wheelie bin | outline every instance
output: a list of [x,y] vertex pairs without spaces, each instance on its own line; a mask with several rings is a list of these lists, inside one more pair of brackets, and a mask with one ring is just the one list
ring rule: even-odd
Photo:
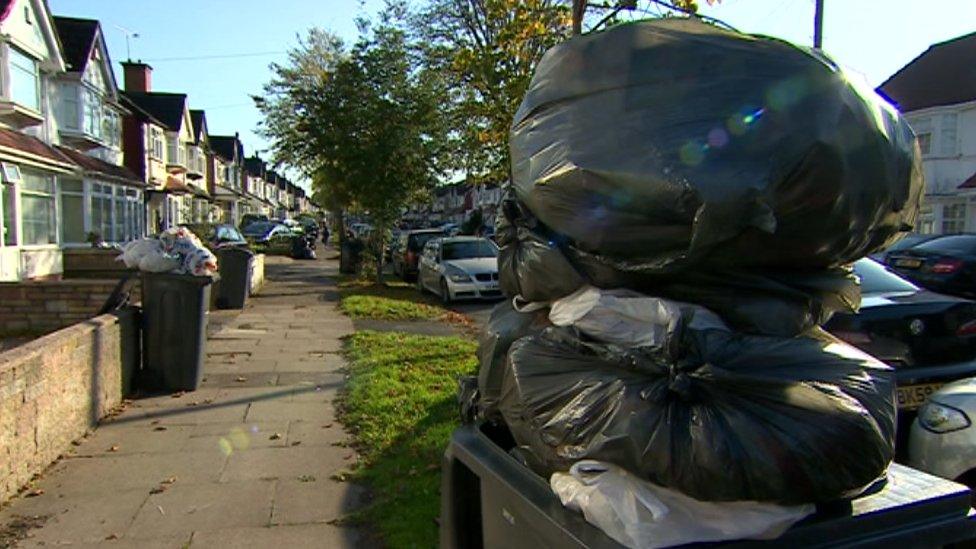
[[201,276],[161,273],[143,273],[142,285],[144,368],[145,381],[149,388],[173,391],[192,391],[198,388],[202,378],[206,341],[206,330],[211,288],[215,278]]
[[244,247],[230,247],[218,248],[216,252],[219,268],[220,281],[217,287],[216,306],[222,309],[243,309],[248,298],[253,266],[254,253]]

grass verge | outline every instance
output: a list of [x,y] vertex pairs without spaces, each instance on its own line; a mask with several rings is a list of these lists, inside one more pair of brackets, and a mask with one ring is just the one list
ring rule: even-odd
[[340,403],[341,421],[351,430],[361,457],[360,465],[351,476],[370,487],[374,495],[373,502],[356,517],[373,526],[390,548],[437,547],[438,529],[435,519],[439,513],[440,460],[451,433],[459,423],[456,401],[457,377],[474,373],[477,367],[475,355],[476,343],[459,337],[438,337],[389,332],[362,331],[350,336],[347,342],[350,377]]
[[347,277],[339,280],[338,286],[340,293],[340,309],[347,315],[355,319],[369,319],[403,321],[408,320],[438,320],[466,325],[470,325],[470,319],[464,315],[444,308],[436,298],[429,294],[421,294],[413,285],[397,280],[390,280],[382,284],[357,278]]

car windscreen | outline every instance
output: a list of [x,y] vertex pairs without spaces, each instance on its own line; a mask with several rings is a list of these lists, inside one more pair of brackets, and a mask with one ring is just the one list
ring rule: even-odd
[[426,243],[433,238],[440,238],[446,235],[437,231],[436,233],[418,233],[409,235],[407,248],[411,251],[416,252],[421,251]]
[[486,240],[470,240],[472,241],[450,242],[442,244],[442,256],[443,260],[452,260],[478,258],[492,257],[496,257],[498,253],[497,248],[490,242]]
[[251,236],[262,236],[270,232],[278,224],[267,222],[253,222],[245,227],[242,231],[244,235]]
[[914,247],[915,250],[921,250],[949,255],[968,255],[976,252],[976,235],[954,235],[941,237],[926,242]]
[[228,242],[237,241],[245,240],[241,234],[236,228],[228,226],[218,226],[216,232],[216,240]]
[[877,262],[867,259],[863,259],[854,263],[854,272],[860,278],[862,293],[866,294],[912,292],[918,291],[918,287],[890,272]]

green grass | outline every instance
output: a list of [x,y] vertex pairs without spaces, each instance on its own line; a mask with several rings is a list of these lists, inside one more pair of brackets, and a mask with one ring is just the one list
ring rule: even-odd
[[361,457],[360,466],[353,472],[353,478],[369,486],[374,496],[373,502],[357,517],[373,527],[390,548],[425,548],[438,546],[438,528],[434,520],[439,514],[440,460],[451,433],[459,423],[456,401],[457,378],[476,372],[475,342],[457,337],[438,337],[363,331],[349,337],[347,351],[350,362],[350,378],[340,403],[341,420],[352,432]]
[[343,312],[352,318],[390,320],[431,320],[443,318],[449,311],[438,305],[435,299],[428,294],[424,296],[412,286],[400,281],[388,281],[381,285],[359,279],[348,279],[338,282],[341,296],[340,307]]

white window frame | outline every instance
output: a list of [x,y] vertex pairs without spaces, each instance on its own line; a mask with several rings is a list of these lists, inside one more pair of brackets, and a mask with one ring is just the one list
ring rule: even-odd
[[[17,197],[15,205],[15,211],[18,243],[21,249],[45,249],[56,247],[60,244],[60,236],[58,228],[58,205],[56,183],[56,178],[54,174],[31,169],[21,171],[44,178],[49,182],[48,191],[25,188],[25,179],[23,178],[15,184]],[[31,197],[36,197],[48,199],[51,206],[49,215],[52,226],[54,241],[40,244],[26,243],[23,219],[24,211],[24,196]]]
[[[87,235],[91,232],[90,225],[90,204],[86,193],[87,185],[83,179],[77,179],[70,177],[58,176],[58,197],[57,201],[58,205],[58,236],[62,247],[80,247],[87,246]],[[81,198],[82,208],[82,230],[83,234],[80,241],[69,241],[65,238],[64,229],[65,228],[64,221],[65,211],[62,207],[62,196],[69,196]],[[63,184],[68,181],[81,183],[81,190],[73,190],[65,189]]]
[[961,233],[966,231],[966,218],[968,206],[965,202],[960,202],[956,203],[946,204],[942,207],[941,234]]
[[[37,59],[36,59],[20,49],[8,45],[8,72],[10,81],[7,85],[8,97],[11,101],[23,107],[40,114],[42,106],[42,97],[41,90],[40,73]],[[31,105],[23,103],[20,98],[14,98],[13,81],[12,75],[15,70],[24,74],[29,74],[33,77],[35,92],[35,104]],[[14,62],[20,60],[18,57],[30,63],[30,68],[21,66]]]
[[166,157],[167,151],[165,135],[163,131],[156,127],[150,127],[150,144],[149,155],[150,157],[165,163],[167,159]]

